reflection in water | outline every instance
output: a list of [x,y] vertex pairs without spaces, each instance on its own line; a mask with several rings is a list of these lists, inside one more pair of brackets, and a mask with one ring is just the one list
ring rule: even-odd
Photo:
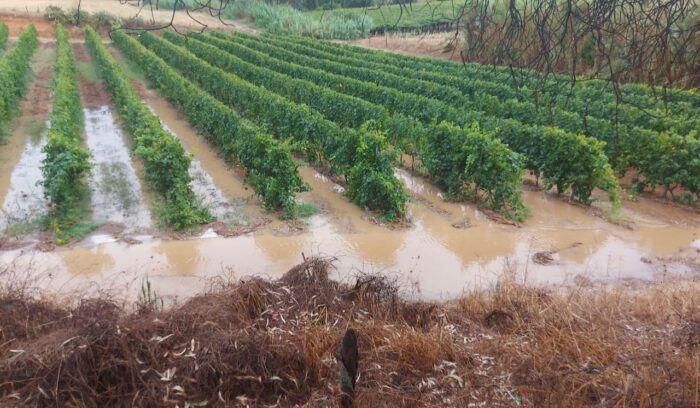
[[18,162],[13,168],[9,180],[9,186],[4,198],[0,218],[0,231],[12,224],[34,218],[46,212],[46,203],[43,187],[41,183],[42,177],[40,164],[46,156],[42,150],[48,140],[44,131],[38,141],[34,141],[28,136]]
[[160,119],[164,129],[176,136],[183,144],[186,150],[194,156],[190,165],[189,172],[192,179],[190,185],[195,193],[210,210],[215,218],[233,225],[245,225],[260,219],[260,213],[249,202],[255,203],[255,196],[238,179],[232,170],[218,157],[216,153],[188,123],[179,117],[178,112],[169,103],[155,95],[146,101],[149,107]]
[[128,149],[116,124],[107,106],[103,106],[98,109],[84,109],[85,121],[86,141],[92,155],[93,166],[89,180],[93,217],[98,222],[124,224],[128,232],[149,227],[151,223],[150,213],[143,201],[139,180],[131,163]]
[[[306,220],[306,229],[290,235],[281,235],[278,228],[282,223],[276,222],[257,232],[237,237],[163,241],[146,237],[136,237],[144,243],[133,245],[101,239],[87,240],[72,248],[61,248],[49,254],[32,252],[21,255],[19,251],[0,252],[0,262],[8,263],[17,258],[29,257],[44,269],[51,269],[59,282],[54,287],[73,287],[91,281],[98,281],[101,287],[110,285],[121,294],[134,297],[137,293],[141,280],[146,273],[158,292],[165,295],[183,297],[201,290],[208,278],[230,274],[241,277],[253,274],[278,277],[305,256],[320,254],[339,257],[335,277],[343,279],[358,270],[369,270],[398,275],[404,283],[415,283],[424,297],[439,298],[459,295],[462,291],[492,286],[508,272],[520,281],[535,284],[571,283],[578,274],[594,280],[613,280],[630,278],[651,279],[663,276],[657,265],[647,260],[656,256],[671,256],[682,250],[700,256],[690,245],[700,247],[700,231],[691,213],[685,219],[685,223],[659,221],[663,226],[640,227],[633,231],[613,225],[548,195],[537,192],[525,192],[525,198],[533,210],[533,216],[520,228],[497,224],[484,217],[471,204],[443,202],[438,191],[428,185],[422,186],[418,202],[410,205],[413,227],[393,230],[376,225],[358,208],[335,190],[334,184],[309,168],[300,168],[300,174],[314,189],[300,195],[300,200],[318,205],[321,212]],[[535,264],[531,259],[537,251],[554,251],[554,263],[547,265]],[[416,185],[425,181],[405,174],[401,177]],[[454,228],[453,222],[468,219],[468,228]],[[658,204],[644,204],[655,210]]]

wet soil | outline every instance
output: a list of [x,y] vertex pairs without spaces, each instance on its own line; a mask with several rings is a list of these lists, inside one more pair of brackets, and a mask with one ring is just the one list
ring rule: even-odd
[[141,182],[137,175],[126,139],[113,116],[114,109],[111,96],[98,76],[91,57],[85,45],[81,43],[72,45],[76,65],[78,82],[84,114],[85,126],[85,143],[91,152],[93,166],[88,181],[91,192],[92,219],[98,223],[119,226],[119,232],[133,233],[137,231],[149,231],[152,225],[151,214],[146,204],[146,198],[142,192]]
[[[28,248],[0,252],[0,262],[17,265],[41,274],[51,271],[51,288],[71,291],[83,287],[113,289],[117,294],[136,295],[146,273],[152,285],[169,300],[189,296],[213,277],[265,274],[276,278],[305,256],[321,254],[338,258],[334,277],[344,280],[358,270],[378,271],[397,278],[407,290],[419,290],[415,295],[430,298],[454,297],[472,289],[492,287],[506,277],[534,285],[567,284],[576,285],[582,282],[623,282],[667,279],[672,276],[700,275],[700,215],[677,206],[670,206],[642,197],[626,203],[621,216],[635,226],[633,230],[613,224],[584,208],[573,206],[549,194],[530,188],[523,188],[524,199],[533,213],[519,228],[497,222],[471,204],[448,202],[437,188],[423,178],[401,168],[395,172],[415,199],[409,206],[410,228],[391,229],[374,222],[368,214],[345,198],[339,185],[310,167],[299,167],[299,173],[311,187],[311,191],[299,194],[298,199],[319,209],[315,215],[292,223],[278,220],[260,210],[251,190],[247,189],[236,169],[223,161],[201,136],[188,125],[179,112],[135,77],[134,83],[140,94],[193,155],[210,179],[204,185],[213,184],[241,213],[237,233],[222,237],[215,224],[195,237],[180,237],[176,240],[134,235],[125,240],[113,231],[99,231],[80,243],[48,253],[40,253]],[[88,104],[101,104],[90,89],[84,89]]]
[[33,78],[19,107],[20,115],[14,123],[14,128],[4,144],[0,145],[0,205],[2,209],[0,216],[0,231],[11,225],[24,223],[40,215],[45,209],[45,201],[43,197],[43,190],[40,185],[41,175],[39,164],[43,156],[41,148],[45,142],[45,131],[52,104],[51,84],[55,54],[54,46],[42,43],[31,61]]

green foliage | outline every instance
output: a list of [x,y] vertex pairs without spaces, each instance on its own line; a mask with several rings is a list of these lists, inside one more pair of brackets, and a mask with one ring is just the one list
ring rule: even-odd
[[91,27],[85,27],[86,42],[97,65],[99,74],[112,94],[124,126],[133,137],[134,143],[134,151],[143,163],[146,180],[163,199],[163,204],[158,207],[157,218],[167,226],[180,230],[211,221],[211,216],[190,187],[189,169],[191,158],[185,151],[177,138],[163,129],[157,116],[155,116],[141,100],[131,85],[128,78],[102,43],[98,34]]
[[[550,94],[539,95],[536,103],[531,91],[527,88],[516,90],[508,84],[511,73],[498,75],[500,83],[483,80],[494,76],[482,67],[475,69],[467,68],[466,73],[455,70],[450,76],[445,69],[435,67],[427,72],[411,66],[397,66],[390,63],[396,57],[385,54],[372,54],[345,52],[338,46],[317,46],[318,42],[302,39],[297,41],[284,37],[267,37],[268,42],[293,52],[315,58],[318,65],[331,67],[333,72],[359,79],[370,78],[372,82],[436,99],[459,110],[477,111],[493,117],[517,120],[527,125],[553,126],[571,133],[582,133],[606,142],[605,151],[618,172],[624,173],[631,163],[643,175],[653,170],[635,164],[629,159],[635,155],[635,143],[639,133],[652,133],[652,137],[659,136],[656,130],[672,129],[676,132],[685,133],[700,126],[700,119],[693,113],[671,118],[665,117],[658,107],[649,112],[624,104],[620,106],[601,95],[579,87],[573,89],[574,93],[565,98]],[[448,117],[446,119],[462,124],[458,118]],[[454,95],[454,89],[458,89],[465,94]],[[560,92],[561,84],[551,90]],[[616,118],[614,122],[607,118]]]
[[[164,34],[171,42],[186,46],[191,52],[147,33],[140,38],[144,44],[188,78],[198,83],[204,89],[226,104],[235,108],[251,119],[262,121],[274,135],[280,138],[290,137],[304,145],[306,154],[313,159],[319,158],[330,162],[332,171],[342,174],[363,161],[362,156],[356,155],[355,132],[328,120],[321,114],[305,105],[296,103],[280,95],[283,91],[276,93],[266,89],[286,88],[289,95],[292,91],[283,82],[288,81],[290,86],[297,86],[297,92],[308,92],[311,98],[318,97],[323,106],[328,106],[334,102],[333,94],[323,92],[317,87],[308,87],[307,83],[285,78],[259,69],[232,57],[224,51],[191,38],[187,40],[175,34]],[[386,205],[377,201],[362,200],[359,204],[371,210],[389,214],[387,218],[403,217],[404,206],[400,205],[387,209]],[[247,78],[259,76],[258,81],[262,80],[265,87],[259,87],[204,61],[211,61],[214,65],[225,67],[231,72],[248,71]],[[397,201],[402,197],[394,193],[396,184],[400,186],[397,179],[396,183],[374,184],[374,190],[388,189],[380,194]],[[395,179],[393,171],[386,172],[384,168],[372,168],[378,163],[368,162],[361,163],[365,168],[389,178]],[[337,151],[351,151],[352,161],[345,160]],[[204,60],[196,57],[203,56]]]
[[287,35],[293,34],[300,35],[310,35],[318,38],[339,39],[355,39],[368,36],[373,28],[372,18],[358,15],[344,15],[332,16],[322,20],[303,13],[286,4],[269,4],[256,0],[240,0],[232,3],[224,12],[224,17],[246,17],[252,19],[256,26],[272,33]]
[[527,210],[522,200],[520,188],[525,160],[521,155],[512,151],[490,134],[481,131],[477,122],[463,129],[443,121],[439,125],[431,127],[422,150],[421,161],[431,178],[441,187],[445,189],[452,199],[461,199],[468,197],[476,202],[480,202],[513,219],[522,220],[527,215]]
[[[54,99],[46,145],[42,149],[46,156],[42,163],[41,169],[43,178],[44,193],[50,205],[48,224],[58,237],[59,244],[66,242],[74,233],[65,234],[64,230],[83,224],[83,218],[87,210],[83,204],[88,192],[84,178],[91,168],[90,153],[82,146],[81,137],[83,126],[83,113],[77,86],[76,71],[68,33],[60,24],[56,26],[56,42],[57,56],[53,86]],[[86,229],[80,226],[77,233]]]
[[307,203],[301,203],[296,205],[295,212],[295,216],[301,218],[307,218],[312,216],[318,213],[319,209],[315,205]]
[[347,184],[345,193],[350,200],[363,207],[379,212],[382,219],[392,221],[402,217],[405,213],[408,198],[401,183],[394,177],[393,164],[396,159],[396,152],[388,151],[388,143],[385,135],[374,122],[368,122],[348,138],[348,145],[354,147],[352,156],[347,173]]
[[[571,100],[571,89],[563,85],[570,85],[572,79],[566,75],[549,74],[545,76],[539,72],[528,69],[520,69],[507,66],[485,66],[475,63],[464,64],[438,59],[423,58],[339,44],[330,42],[318,41],[302,37],[290,37],[293,41],[313,46],[318,49],[344,55],[360,55],[368,61],[384,61],[391,60],[392,64],[418,71],[437,71],[468,79],[482,79],[502,84],[510,88],[516,94],[531,95],[533,91],[551,93],[564,100]],[[700,107],[700,94],[691,90],[669,89],[652,88],[642,84],[623,84],[618,89],[623,99],[645,110],[658,108],[664,111],[667,103],[669,111],[677,110],[681,112],[695,108]],[[591,103],[615,101],[615,92],[609,82],[601,80],[577,81],[572,88],[574,92],[590,92],[591,98],[585,102]],[[265,35],[265,37],[282,39],[282,36]]]
[[[381,77],[388,77],[380,70],[355,71],[347,69],[338,63],[326,64],[326,60],[311,57],[269,44],[263,40],[240,34],[232,36],[215,33],[216,38],[204,37],[206,41],[242,58],[257,58],[249,52],[254,49],[267,55],[265,60],[257,59],[259,64],[294,77],[304,79],[382,106],[395,115],[384,120],[384,126],[389,132],[391,140],[404,140],[397,144],[409,151],[419,151],[424,135],[432,131],[430,127],[437,121],[450,121],[460,126],[469,125],[474,121],[479,122],[484,130],[491,132],[511,149],[527,157],[526,167],[539,174],[544,173],[548,180],[558,180],[559,186],[577,189],[575,197],[584,202],[590,202],[591,182],[595,187],[606,188],[611,192],[617,189],[608,185],[610,181],[598,176],[607,172],[609,165],[600,145],[591,152],[590,145],[594,140],[544,126],[529,126],[512,119],[504,119],[480,111],[453,107],[443,101],[416,94],[414,82],[406,81],[395,75],[390,80],[390,86],[383,85]],[[571,163],[572,157],[585,158],[589,161],[582,165]],[[422,122],[423,126],[411,125],[410,116]],[[373,77],[374,84],[362,79],[369,76]],[[328,72],[323,68],[331,65],[334,73]],[[568,145],[568,151],[561,149],[562,145]],[[577,172],[582,169],[586,171],[582,175]],[[556,167],[558,161],[565,164]],[[545,185],[549,188],[558,183]],[[589,192],[589,196],[584,196],[585,191]],[[553,172],[549,177],[547,171]]]
[[[382,106],[332,90],[310,81],[315,77],[322,77],[326,72],[310,68],[300,71],[293,70],[297,67],[238,44],[207,36],[194,36],[206,43],[190,38],[186,40],[181,36],[166,33],[165,37],[172,42],[183,45],[210,63],[242,76],[246,80],[286,96],[300,103],[305,103],[322,113],[326,118],[343,125],[359,128],[368,120],[374,120],[384,131],[389,142],[400,148],[413,154],[418,153],[417,149],[430,129],[426,129],[420,122],[401,114],[390,113]],[[358,156],[356,142],[358,134],[347,133],[343,137],[326,136],[326,150],[331,156],[331,162],[336,172],[343,173],[349,176],[351,168],[355,168],[355,181],[360,173],[358,169],[368,165],[354,163]],[[394,198],[395,183],[384,184],[377,181],[382,177],[394,178],[387,170],[375,171],[382,176],[372,179],[368,174],[368,180],[373,183],[374,188],[383,188],[387,191],[377,196]],[[223,55],[215,48],[206,44],[212,44],[231,52]],[[299,73],[304,74],[303,79],[295,78],[286,73]],[[368,206],[363,198],[359,194],[355,194],[363,206]],[[497,200],[489,200],[483,204],[493,207]],[[278,67],[280,72],[274,72],[268,67]],[[345,77],[340,77],[340,81],[344,81]],[[513,154],[510,150],[506,148],[507,152]],[[499,211],[504,207],[499,205]],[[402,206],[396,206],[400,211]]]
[[[519,120],[529,124],[542,125],[552,125],[574,133],[581,132],[608,142],[615,131],[615,125],[625,125],[633,134],[637,128],[658,131],[673,131],[683,135],[700,126],[700,121],[693,106],[687,102],[667,103],[654,95],[644,94],[643,89],[623,95],[624,102],[620,104],[616,95],[603,81],[579,82],[569,86],[567,77],[544,78],[536,72],[498,67],[486,67],[476,64],[456,64],[448,62],[384,53],[306,39],[266,35],[266,41],[289,50],[355,67],[370,68],[405,78],[421,79],[432,83],[456,88],[468,96],[466,108],[482,110],[490,114]],[[465,101],[449,97],[445,94],[442,100],[453,105]],[[624,85],[622,89],[630,89],[631,85]],[[494,97],[497,103],[488,103]],[[610,158],[616,162],[617,155]],[[440,98],[440,92],[434,96]]]
[[635,185],[636,189],[652,188],[656,186],[664,186],[666,192],[672,194],[677,187],[681,186],[690,194],[686,201],[696,201],[700,192],[700,141],[697,136],[697,132],[693,132],[685,137],[670,133],[663,133],[659,135],[641,134],[635,145],[637,153],[631,160],[633,165],[643,167],[647,169],[643,179],[635,178]]
[[[419,78],[429,82],[459,89],[465,94],[467,102],[438,94],[432,95],[458,109],[457,103],[462,104],[462,109],[472,112],[479,111],[491,117],[516,120],[524,124],[543,126],[553,126],[570,133],[583,133],[605,142],[604,151],[618,173],[625,173],[631,165],[643,177],[641,184],[650,187],[677,184],[692,191],[694,180],[700,177],[691,155],[679,154],[674,159],[675,174],[667,168],[665,177],[659,177],[659,166],[669,149],[663,146],[666,138],[674,139],[677,151],[693,150],[693,139],[685,136],[700,126],[697,110],[687,102],[674,102],[666,114],[664,103],[644,95],[644,89],[633,88],[629,85],[622,88],[631,90],[626,97],[630,103],[618,105],[612,92],[604,88],[601,81],[589,81],[575,86],[568,92],[561,93],[561,83],[546,84],[544,92],[535,98],[534,89],[540,89],[542,79],[535,73],[516,71],[517,79],[525,84],[518,89],[512,85],[513,73],[500,68],[488,68],[474,64],[463,66],[447,62],[390,54],[306,39],[267,36],[267,40],[273,44],[300,54],[316,57],[318,61],[327,60],[345,65],[372,69],[380,74],[373,75],[374,81],[394,85],[381,78],[389,73],[398,77]],[[608,184],[607,177],[595,176],[600,184]],[[644,146],[644,154],[638,154],[640,144]],[[597,172],[603,174],[608,171],[600,167]],[[246,41],[250,37],[236,35]],[[449,119],[459,123],[465,123],[459,119]],[[589,187],[576,188],[585,192]],[[675,180],[669,184],[663,178]],[[490,120],[481,116],[480,121]],[[581,147],[586,151],[586,142]]]
[[64,11],[61,7],[49,5],[44,11],[44,17],[59,24],[70,26],[86,25],[99,28],[110,28],[120,19],[106,12],[99,12],[92,14],[74,7]]
[[288,147],[283,143],[272,138],[242,119],[233,111],[207,93],[183,78],[153,53],[121,31],[113,32],[113,41],[127,57],[139,65],[148,79],[152,81],[170,101],[180,108],[194,126],[207,137],[212,144],[218,147],[225,156],[238,161],[246,170],[246,180],[261,198],[265,207],[272,209],[282,209],[288,212],[293,211],[295,205],[294,194],[305,186],[299,177]]
[[316,10],[305,13],[320,21],[342,17],[369,18],[374,22],[373,33],[378,32],[401,30],[418,30],[452,22],[459,16],[460,8],[459,4],[448,1],[431,1],[412,4],[387,4],[390,2],[379,1],[378,6],[374,5],[368,7],[340,8],[332,10]]
[[[30,64],[30,60],[38,45],[37,32],[34,25],[30,24],[22,33],[12,49],[7,52],[0,60],[0,137],[6,132],[6,125],[16,110],[20,100],[26,89],[29,78],[27,74]],[[0,37],[2,37],[2,30],[0,27]]]
[[6,46],[9,34],[9,30],[6,24],[1,21],[0,22],[0,54],[5,47]]

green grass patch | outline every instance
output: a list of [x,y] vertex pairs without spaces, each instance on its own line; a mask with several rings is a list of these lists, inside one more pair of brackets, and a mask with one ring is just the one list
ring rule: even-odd
[[46,123],[43,121],[35,118],[31,118],[25,123],[24,128],[25,133],[29,136],[30,140],[34,145],[40,142],[42,135],[46,129]]
[[115,59],[118,65],[121,68],[128,78],[144,83],[151,88],[155,88],[152,83],[147,79],[145,74],[143,70],[136,62],[131,59],[125,58],[121,56],[121,51],[116,47],[112,44],[108,45],[108,47],[114,50],[116,50],[116,54],[120,57]]
[[356,16],[370,19],[374,25],[372,31],[382,31],[420,29],[438,24],[449,23],[455,20],[463,3],[459,1],[455,2],[449,1],[432,1],[428,2],[416,3],[403,5],[395,4],[378,7],[339,8],[330,10],[315,10],[304,13],[319,22],[340,17]]
[[19,238],[28,235],[41,229],[45,221],[45,215],[40,217],[20,220],[9,225],[7,227],[3,232],[3,235],[13,238]]
[[80,199],[76,201],[76,205],[59,215],[56,214],[43,216],[39,224],[45,229],[55,233],[57,245],[64,245],[73,241],[78,241],[93,231],[101,225],[90,219],[90,201],[87,189],[81,189]]
[[295,213],[296,217],[303,218],[307,218],[313,216],[319,212],[319,208],[313,204],[305,203],[299,203],[295,209]]
[[99,78],[96,71],[94,66],[91,62],[85,61],[77,61],[75,65],[76,65],[76,69],[82,79],[89,82],[96,82]]

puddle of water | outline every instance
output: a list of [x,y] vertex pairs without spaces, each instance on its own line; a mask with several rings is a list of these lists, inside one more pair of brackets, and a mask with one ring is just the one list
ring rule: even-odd
[[108,107],[103,106],[97,109],[84,109],[86,138],[87,144],[93,156],[92,160],[94,165],[89,180],[93,218],[96,222],[123,224],[129,232],[150,227],[151,223],[151,215],[142,198],[140,183],[134,168],[131,163],[129,151]]
[[37,141],[29,137],[25,139],[24,148],[18,162],[12,169],[3,203],[0,221],[0,231],[5,229],[12,224],[33,219],[45,213],[47,202],[44,197],[44,190],[41,184],[42,176],[40,165],[46,155],[41,150],[47,143],[45,130]]
[[41,181],[40,162],[44,156],[41,150],[46,141],[46,125],[52,101],[50,86],[52,75],[52,65],[55,58],[55,47],[48,45],[41,45],[32,58],[31,67],[33,78],[21,103],[20,109],[21,115],[15,123],[15,128],[7,140],[7,143],[0,146],[0,222],[0,232],[10,224],[27,220],[44,212],[46,208],[43,198],[43,187],[37,184]]

